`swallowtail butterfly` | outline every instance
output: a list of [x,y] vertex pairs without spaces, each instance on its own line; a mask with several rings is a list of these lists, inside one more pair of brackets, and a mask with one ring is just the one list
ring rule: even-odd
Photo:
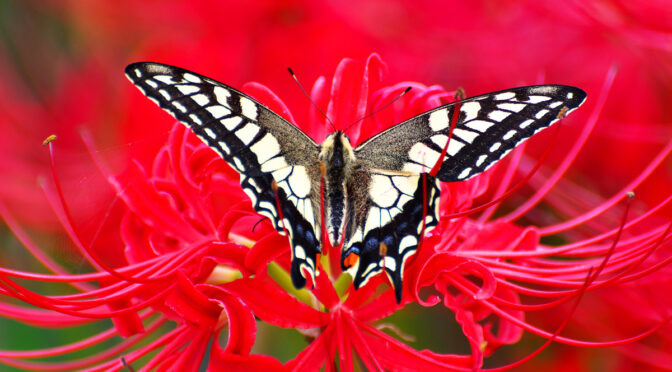
[[[125,71],[128,78],[149,98],[188,127],[239,173],[241,185],[257,212],[269,219],[280,234],[288,234],[292,252],[291,277],[296,288],[304,288],[309,274],[314,279],[321,242],[323,220],[330,243],[336,247],[343,241],[341,264],[352,274],[354,287],[359,288],[378,272],[385,271],[394,287],[397,301],[401,301],[404,264],[416,251],[422,234],[438,225],[439,189],[438,181],[451,182],[466,180],[486,170],[519,144],[581,105],[587,96],[584,91],[570,86],[544,85],[515,88],[473,97],[436,108],[401,123],[372,137],[354,148],[343,131],[335,131],[319,145],[298,128],[257,101],[235,89],[207,77],[173,66],[145,62],[130,64]],[[429,172],[439,163],[438,171]]]

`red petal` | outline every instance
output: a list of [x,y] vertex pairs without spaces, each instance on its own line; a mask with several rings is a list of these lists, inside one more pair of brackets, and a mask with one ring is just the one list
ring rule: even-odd
[[229,293],[221,287],[203,284],[196,286],[200,290],[212,300],[218,302],[224,307],[228,320],[228,342],[226,347],[222,352],[240,354],[245,355],[249,353],[254,343],[256,332],[256,323],[254,315],[248,306],[235,296]]
[[252,372],[256,371],[263,372],[282,372],[290,370],[280,362],[272,357],[264,355],[249,355],[243,356],[221,352],[217,349],[213,348],[209,365],[208,366],[208,371],[215,372],[234,372],[238,371],[243,372]]
[[[322,142],[331,128],[327,123],[323,114],[315,107],[311,105],[309,112],[308,126],[306,127],[306,131],[311,137],[319,143]],[[323,76],[319,76],[315,82],[311,90],[311,98],[316,105],[324,111],[324,108],[328,106],[330,97],[329,87],[326,78]]]
[[340,299],[328,275],[325,271],[320,268],[319,274],[316,277],[316,287],[312,291],[313,293],[324,306],[329,309],[335,306],[340,303]]
[[456,367],[464,367],[466,361],[471,362],[470,356],[452,355],[442,355],[424,351],[418,351],[406,345],[384,333],[361,322],[355,320],[355,324],[363,331],[360,333],[363,337],[368,349],[375,353],[376,360],[381,363],[386,370],[431,371],[443,371],[450,370]]
[[[145,331],[142,321],[137,313],[129,313],[124,315],[113,317],[112,321],[120,336],[125,338],[137,334],[146,332]],[[107,307],[112,311],[126,309],[132,305],[130,298],[126,297],[115,301],[106,301]],[[102,288],[113,284],[119,281],[115,279],[114,281],[101,279],[99,281]]]
[[179,283],[166,299],[165,304],[179,315],[186,322],[202,327],[209,328],[213,328],[217,325],[222,308],[212,301],[195,287],[189,278],[187,278],[183,271],[179,271],[177,277]]
[[184,241],[193,241],[198,239],[202,235],[191,227],[182,214],[175,210],[165,198],[161,197],[158,191],[150,181],[150,179],[143,169],[137,162],[133,162],[129,167],[127,171],[120,175],[113,178],[111,182],[115,187],[119,195],[130,209],[141,219],[156,230],[160,231]]
[[281,99],[267,87],[261,84],[254,82],[250,82],[243,85],[243,90],[249,95],[270,109],[284,118],[291,123],[295,124],[296,123],[289,109]]
[[314,328],[324,326],[329,321],[329,315],[318,311],[297,300],[288,294],[277,285],[255,278],[246,278],[234,281],[225,285],[226,289],[240,298],[249,306],[258,317],[272,324],[286,328]]
[[298,354],[296,358],[288,362],[286,366],[293,371],[317,371],[328,362],[332,361],[332,355],[329,345],[329,341],[333,338],[334,330],[333,324],[330,324],[311,344]]
[[250,250],[245,259],[245,266],[252,272],[257,273],[261,270],[265,269],[267,264],[281,255],[288,252],[289,248],[289,244],[286,236],[283,236],[276,233],[272,233],[260,239]]
[[[359,119],[363,118],[366,113],[372,88],[377,87],[382,79],[384,65],[378,54],[372,54],[367,60],[365,64],[355,60],[349,59],[343,59],[338,66],[333,78],[331,92],[331,100],[328,107],[327,114],[329,118],[333,121],[337,128],[342,129]],[[348,133],[353,140],[353,144],[357,144],[358,133],[358,129],[354,128]]]

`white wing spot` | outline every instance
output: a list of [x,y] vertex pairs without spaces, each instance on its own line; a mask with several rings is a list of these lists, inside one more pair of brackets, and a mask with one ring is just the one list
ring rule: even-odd
[[[409,195],[413,195],[417,187],[419,176],[392,176],[392,182],[396,188],[400,190],[403,193]],[[405,204],[405,202],[399,204],[401,205]]]
[[257,120],[257,106],[254,102],[249,99],[245,97],[241,96],[240,98],[240,102],[242,114],[252,120]]
[[369,194],[371,195],[372,201],[382,208],[388,208],[394,205],[398,195],[391,182],[389,177],[385,176],[377,175],[373,175],[369,189]]
[[487,158],[487,155],[483,154],[484,155],[480,155],[476,163],[476,167],[481,167],[481,166]]
[[147,79],[145,82],[146,84],[155,89],[158,87],[158,84],[154,81],[150,79]]
[[177,101],[173,101],[172,104],[173,106],[182,112],[185,113],[187,112],[187,108],[179,102]]
[[554,109],[563,104],[563,102],[559,101],[555,102],[554,102],[550,104],[549,103],[549,108]]
[[[231,117],[224,119],[220,120],[220,124],[221,122],[227,130],[232,131],[242,122],[242,118],[238,116],[233,116],[235,117]],[[214,107],[219,107],[217,106],[211,106]]]
[[279,154],[281,150],[279,144],[275,138],[271,134],[267,134],[249,148],[253,151],[260,165],[273,157]]
[[410,159],[416,162],[424,165],[425,167],[430,168],[434,166],[439,160],[440,154],[426,146],[424,143],[418,142],[409,150],[408,154]]
[[467,178],[471,172],[472,168],[471,167],[467,167],[459,174],[457,178],[461,180]]
[[235,132],[236,136],[246,145],[250,145],[249,144],[259,132],[260,129],[259,126],[251,123],[248,123],[239,130]]
[[245,172],[245,168],[243,164],[239,158],[237,157],[233,157],[234,166],[237,167],[235,168],[241,172]]
[[453,135],[454,135],[463,140],[469,143],[472,143],[478,136],[478,134],[473,132],[457,128],[456,127],[453,131]]
[[383,258],[385,259],[381,259],[380,264],[380,266],[384,267],[392,271],[396,271],[396,262],[393,257],[387,256]]
[[364,286],[368,281],[371,278],[369,277],[374,271],[378,271],[378,266],[374,263],[370,263],[362,274],[362,278],[364,279],[361,285],[359,286]]
[[541,110],[535,114],[535,116],[537,119],[541,119],[544,116],[549,112],[549,110],[543,109]]
[[550,100],[550,97],[544,96],[535,95],[531,95],[530,97],[529,95],[527,102],[534,104]]
[[474,120],[465,124],[467,127],[476,130],[480,132],[484,132],[490,127],[495,124],[493,123],[488,121],[478,120]]
[[184,73],[183,76],[184,79],[191,82],[196,83],[202,83],[202,79],[195,75],[190,73]]
[[217,101],[221,104],[226,105],[228,105],[228,99],[231,95],[229,91],[222,87],[216,86],[213,89],[213,91]]
[[256,206],[258,201],[257,192],[248,188],[243,188],[243,191],[247,194],[251,201],[253,206]]
[[300,245],[296,245],[293,250],[295,258],[297,258],[301,260],[305,260],[306,258],[306,254],[304,248]]
[[408,250],[410,247],[417,246],[418,242],[417,238],[415,236],[411,235],[407,235],[400,241],[399,248],[399,252],[400,254],[404,254],[406,250]]
[[519,126],[521,129],[525,129],[526,128],[533,123],[534,123],[534,120],[530,119],[528,119],[521,123]]
[[465,117],[463,121],[468,121],[473,119],[477,117],[481,107],[480,103],[479,103],[475,101],[473,101],[469,102],[463,103],[460,110],[465,114]]
[[205,106],[211,102],[205,94],[197,94],[190,97],[200,106]]
[[171,96],[169,92],[165,90],[159,90],[159,92],[166,100],[170,100],[171,98]]
[[200,126],[201,124],[202,126],[202,122],[199,117],[195,114],[190,114],[189,117],[194,123]]
[[431,137],[432,142],[433,142],[442,149],[444,148],[448,139],[448,135],[438,134]]
[[497,106],[497,107],[503,110],[507,110],[511,111],[518,112],[522,111],[526,106],[525,104],[515,103],[502,103],[498,105]]
[[210,128],[206,127],[205,126],[204,131],[208,136],[209,137],[213,139],[216,139],[217,137],[216,133]]
[[490,147],[489,151],[492,152],[494,152],[498,150],[501,146],[501,144],[500,142],[496,142]]
[[284,180],[288,177],[291,172],[292,168],[288,166],[286,162],[283,157],[275,157],[261,165],[261,170],[265,172],[271,172],[274,179],[278,182]]
[[185,95],[189,95],[197,92],[201,90],[197,87],[193,85],[176,85],[176,87],[181,93]]
[[307,197],[310,193],[311,187],[310,179],[306,171],[306,168],[302,166],[295,166],[292,171],[288,179],[288,183],[290,184],[291,188],[291,192],[298,197],[301,198]]
[[451,140],[448,146],[447,152],[450,156],[454,156],[455,155],[465,146],[464,144],[456,140]]
[[570,91],[567,95],[568,100],[569,99],[572,99],[573,97],[573,93],[571,92]]
[[139,69],[137,68],[134,70],[136,77],[140,78],[142,75],[142,71]]
[[167,75],[158,75],[154,76],[154,79],[159,81],[165,84],[174,84],[175,82],[172,77],[173,76]]
[[510,130],[503,136],[503,140],[508,140],[514,136],[517,132],[516,130]]
[[429,117],[429,124],[430,128],[434,131],[439,131],[448,127],[449,123],[447,114],[447,109],[443,109],[437,110],[431,113]]
[[[214,106],[210,106],[206,107],[206,110],[216,119],[229,115],[231,112],[229,109],[223,106],[219,105],[212,105]],[[239,117],[236,118],[240,119]]]
[[500,122],[507,118],[510,114],[511,113],[503,111],[497,110],[495,110],[488,113],[488,118],[489,118],[494,121],[499,122]]
[[218,143],[223,152],[227,155],[229,155],[231,153],[230,149],[226,143],[222,141],[219,141]]
[[511,92],[505,92],[503,93],[502,93],[495,95],[495,100],[506,100],[511,99],[515,97],[515,93]]

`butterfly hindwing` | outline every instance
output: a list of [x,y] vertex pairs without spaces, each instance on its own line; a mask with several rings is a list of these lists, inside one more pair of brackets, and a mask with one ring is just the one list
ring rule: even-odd
[[[363,218],[353,218],[347,227],[344,248],[342,254],[342,261],[347,263],[347,257],[353,254],[358,256],[356,263],[351,267],[342,266],[352,272],[355,289],[366,284],[373,276],[382,271],[386,273],[395,291],[397,301],[401,302],[403,273],[406,262],[416,251],[424,232],[431,231],[438,223],[438,198],[440,190],[437,180],[428,174],[410,174],[371,169],[368,185],[369,193],[365,204],[367,208]],[[358,205],[354,202],[350,205]]]
[[232,88],[211,79],[180,68],[156,63],[133,63],[126,68],[127,77],[147,96],[189,128],[204,142],[213,149],[239,173],[242,188],[250,198],[256,211],[269,219],[280,233],[289,233],[292,250],[292,280],[297,288],[305,287],[306,279],[302,271],[307,271],[312,277],[316,268],[316,256],[320,251],[319,166],[316,162],[319,146],[299,129],[250,97]]

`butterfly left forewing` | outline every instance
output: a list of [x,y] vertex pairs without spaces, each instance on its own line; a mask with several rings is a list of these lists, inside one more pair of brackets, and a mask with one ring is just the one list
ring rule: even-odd
[[134,63],[126,68],[127,77],[148,97],[194,132],[200,139],[214,150],[239,173],[241,186],[250,199],[255,210],[262,215],[269,218],[280,233],[288,233],[292,251],[291,278],[298,289],[306,284],[305,270],[313,277],[317,265],[316,256],[320,251],[319,166],[317,162],[318,146],[302,131],[247,95],[214,80],[180,68],[156,63]]

